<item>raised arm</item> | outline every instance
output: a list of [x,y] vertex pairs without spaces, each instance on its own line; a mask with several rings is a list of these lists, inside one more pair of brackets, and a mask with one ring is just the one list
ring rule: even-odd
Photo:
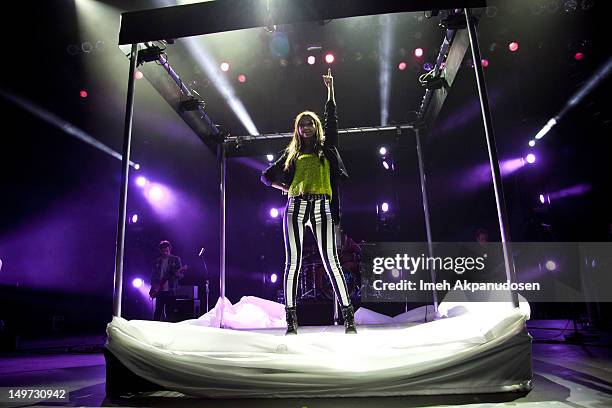
[[327,89],[327,102],[332,101],[335,105],[335,99],[334,88],[333,77],[331,72],[331,68],[328,68],[328,71],[327,75],[323,75],[324,84],[326,85]]
[[324,125],[324,130],[326,139],[325,144],[330,147],[334,146],[338,147],[338,120],[336,110],[335,96],[333,78],[331,71],[329,67],[327,75],[323,75],[324,84],[327,88],[327,101],[325,106]]

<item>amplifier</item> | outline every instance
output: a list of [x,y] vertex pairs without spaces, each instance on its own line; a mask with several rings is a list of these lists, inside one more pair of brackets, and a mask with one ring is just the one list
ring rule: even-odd
[[177,299],[176,301],[166,306],[166,313],[167,321],[172,322],[177,322],[185,320],[192,319],[199,317],[200,313],[200,301],[196,299]]
[[198,293],[198,286],[186,285],[178,285],[176,292],[176,295],[177,299],[197,299],[199,298]]

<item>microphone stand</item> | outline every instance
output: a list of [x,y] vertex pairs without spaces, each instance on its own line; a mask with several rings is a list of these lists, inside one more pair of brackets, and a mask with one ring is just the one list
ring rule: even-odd
[[199,253],[199,256],[203,263],[204,270],[205,276],[205,286],[206,306],[206,314],[209,310],[209,273],[207,267],[207,266],[204,255],[206,250],[202,247]]

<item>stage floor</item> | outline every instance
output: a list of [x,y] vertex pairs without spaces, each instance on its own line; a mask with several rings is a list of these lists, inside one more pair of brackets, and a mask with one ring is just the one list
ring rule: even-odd
[[[66,353],[56,348],[52,350],[38,350],[2,355],[0,359],[0,385],[4,393],[7,388],[42,387],[55,387],[67,389],[71,398],[64,403],[52,402],[37,404],[53,406],[127,406],[248,407],[382,407],[453,406],[487,407],[491,406],[548,407],[562,406],[599,407],[610,406],[612,399],[612,351],[610,347],[610,334],[602,335],[596,345],[586,346],[558,343],[541,343],[536,340],[556,337],[559,331],[529,329],[535,340],[533,346],[533,362],[534,378],[532,391],[524,396],[513,394],[488,394],[359,398],[307,398],[285,399],[206,399],[187,397],[175,392],[160,392],[140,395],[127,399],[109,401],[105,395],[105,363],[101,351],[86,354]],[[80,344],[91,344],[92,340],[73,338],[64,351]],[[529,321],[529,327],[551,327],[550,322]],[[565,328],[565,321],[557,321],[553,327]],[[55,339],[52,347],[56,347],[62,340]],[[18,405],[0,402],[0,406],[14,406]],[[304,330],[321,330],[321,328],[313,327]],[[334,326],[333,330],[343,329]]]

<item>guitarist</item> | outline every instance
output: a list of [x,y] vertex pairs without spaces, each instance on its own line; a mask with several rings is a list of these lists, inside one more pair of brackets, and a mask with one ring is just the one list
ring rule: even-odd
[[169,241],[165,240],[160,242],[159,249],[161,256],[156,260],[151,277],[151,288],[149,294],[151,298],[156,298],[156,302],[153,320],[162,321],[162,315],[166,316],[166,308],[171,306],[176,300],[176,292],[178,285],[178,281],[183,278],[186,267],[182,267],[181,259],[177,256],[171,254],[172,247]]

